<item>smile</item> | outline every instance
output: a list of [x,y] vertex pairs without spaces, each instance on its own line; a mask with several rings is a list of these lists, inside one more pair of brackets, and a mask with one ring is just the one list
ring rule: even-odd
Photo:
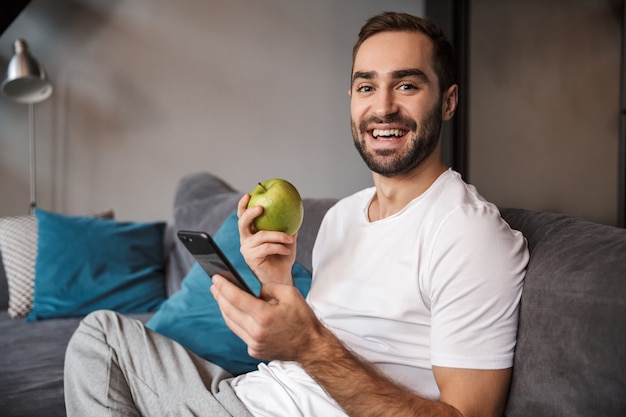
[[393,140],[406,135],[408,131],[399,129],[373,129],[372,134],[373,137],[378,140]]

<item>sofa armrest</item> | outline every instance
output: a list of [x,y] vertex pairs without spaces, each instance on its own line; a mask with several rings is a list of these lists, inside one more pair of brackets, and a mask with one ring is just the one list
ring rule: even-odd
[[521,303],[519,328],[512,383],[506,417],[534,416],[538,417],[569,416],[622,416],[626,407],[626,400],[624,396],[626,360],[624,345],[626,327],[626,230],[573,218],[564,215],[518,209],[502,209],[503,218],[515,229],[522,231],[529,244],[530,256]]

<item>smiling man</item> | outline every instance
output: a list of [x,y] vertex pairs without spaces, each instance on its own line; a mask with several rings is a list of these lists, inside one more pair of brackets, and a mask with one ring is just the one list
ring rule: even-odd
[[217,275],[211,290],[229,327],[247,343],[250,355],[271,361],[253,372],[233,378],[215,366],[192,355],[172,341],[145,329],[141,324],[110,312],[93,313],[84,320],[69,345],[66,364],[66,399],[69,416],[128,415],[381,416],[442,416],[489,417],[502,415],[506,403],[516,340],[518,311],[528,254],[523,236],[509,228],[494,205],[486,201],[455,172],[444,165],[440,153],[441,123],[454,117],[459,89],[454,82],[452,48],[439,29],[424,19],[404,14],[384,13],[370,19],[362,29],[354,49],[350,94],[353,143],[372,172],[375,185],[342,200],[329,210],[320,227],[313,254],[313,282],[306,301],[292,284],[291,269],[296,253],[296,237],[278,232],[256,231],[252,222],[263,210],[259,207],[246,208],[250,195],[243,196],[238,207],[241,250],[248,264],[263,284],[260,298],[251,296]]
[[294,239],[284,235],[256,231],[249,225],[260,212],[258,208],[245,209],[248,197],[243,197],[239,208],[242,251],[247,261],[264,283],[263,297],[277,301],[273,304],[254,303],[259,309],[247,307],[249,301],[217,277],[213,291],[231,328],[245,340],[255,356],[276,360],[256,373],[236,378],[232,383],[240,399],[255,413],[261,414],[262,395],[280,396],[286,385],[296,409],[268,415],[339,415],[342,411],[351,416],[497,416],[503,414],[510,378],[517,326],[517,313],[528,254],[523,237],[509,228],[496,209],[442,162],[440,151],[441,123],[452,118],[457,104],[458,86],[454,84],[452,48],[439,29],[423,19],[396,13],[386,13],[372,18],[363,28],[354,49],[350,96],[354,144],[373,174],[375,186],[341,200],[327,214],[320,229],[313,254],[314,281],[307,300],[312,312],[291,290],[291,283],[278,280],[288,272],[271,255],[293,256]]

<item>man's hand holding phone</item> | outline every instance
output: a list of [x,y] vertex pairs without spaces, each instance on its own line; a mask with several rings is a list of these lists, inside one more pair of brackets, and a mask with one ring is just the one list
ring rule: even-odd
[[263,285],[261,294],[258,298],[254,298],[237,288],[223,277],[216,275],[213,279],[211,291],[217,302],[228,327],[247,344],[249,354],[254,357],[266,360],[272,360],[301,361],[300,355],[311,354],[317,346],[323,346],[319,340],[324,333],[325,329],[296,287],[290,284],[280,284],[271,282]]

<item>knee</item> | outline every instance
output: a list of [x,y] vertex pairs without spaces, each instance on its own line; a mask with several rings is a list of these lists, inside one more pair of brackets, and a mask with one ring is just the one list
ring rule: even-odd
[[112,323],[119,321],[118,313],[106,310],[99,310],[90,313],[82,319],[80,323],[70,339],[67,348],[68,352],[73,350],[77,345],[79,346],[85,343],[89,344],[95,340],[104,341],[107,339],[107,333],[111,333]]
[[135,338],[143,333],[143,326],[140,322],[113,311],[107,310],[97,310],[85,316],[76,330],[72,339],[96,339],[113,348],[127,344],[129,339]]
[[85,316],[76,329],[67,344],[65,354],[65,370],[66,376],[80,370],[80,366],[86,359],[104,355],[108,352],[107,339],[105,323],[113,319],[115,313],[106,311],[96,311]]
[[104,329],[109,327],[113,323],[119,322],[119,313],[109,310],[97,310],[86,315],[81,322],[80,326],[87,326],[96,329]]

